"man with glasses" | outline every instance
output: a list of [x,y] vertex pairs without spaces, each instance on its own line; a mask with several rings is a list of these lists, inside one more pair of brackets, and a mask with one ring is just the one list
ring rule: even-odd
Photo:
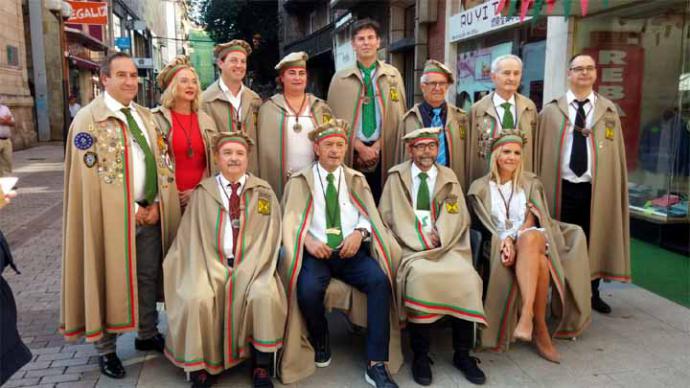
[[578,54],[571,60],[568,72],[569,90],[565,95],[546,104],[541,112],[536,139],[536,170],[543,182],[551,213],[556,219],[581,226],[587,236],[591,271],[592,309],[605,314],[611,313],[611,307],[600,298],[599,291],[600,278],[630,282],[629,221],[626,160],[620,117],[616,105],[611,101],[592,90],[597,78],[595,59],[588,55]]
[[[440,165],[450,167],[455,173],[462,187],[468,187],[471,182],[467,181],[467,157],[469,150],[467,139],[469,117],[463,110],[445,101],[448,86],[454,83],[454,77],[451,70],[441,62],[431,59],[425,63],[419,86],[423,95],[423,101],[413,106],[403,117],[400,127],[400,138],[422,127],[433,127],[442,129],[438,133],[439,142],[436,162]],[[408,155],[402,142],[398,141],[398,162],[408,159]]]
[[474,104],[471,109],[471,132],[470,145],[472,149],[469,156],[470,164],[470,182],[483,176],[489,171],[488,163],[480,154],[480,150],[484,149],[483,145],[495,138],[504,130],[519,130],[526,135],[527,140],[523,153],[523,160],[525,171],[533,171],[533,135],[537,126],[537,109],[534,103],[529,98],[518,93],[521,82],[523,63],[518,56],[509,54],[495,58],[491,64],[491,78],[495,86],[495,91],[489,94]]
[[[245,133],[256,142],[256,130],[259,108],[262,103],[260,96],[255,92],[243,84],[247,71],[247,58],[252,52],[251,46],[244,40],[235,39],[229,42],[216,45],[214,51],[216,62],[221,74],[218,80],[209,86],[202,94],[202,109],[214,120],[219,131],[224,132],[241,131]],[[258,173],[258,152],[254,152],[250,157],[248,171],[252,173]]]

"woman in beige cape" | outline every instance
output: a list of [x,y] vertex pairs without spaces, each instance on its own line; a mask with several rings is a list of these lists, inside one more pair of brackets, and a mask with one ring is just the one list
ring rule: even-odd
[[[285,334],[285,343],[279,368],[282,382],[286,384],[293,383],[310,375],[315,371],[314,350],[308,338],[308,332],[297,302],[296,287],[304,250],[304,239],[311,223],[313,203],[312,195],[314,183],[310,168],[292,176],[285,189],[283,200],[283,244],[285,251],[280,263],[279,272],[287,289],[288,307],[288,315]],[[363,174],[344,166],[345,179],[353,203],[364,216],[368,217],[372,227],[371,256],[376,259],[383,270],[390,280],[392,290],[399,259],[399,247],[381,219]],[[346,311],[352,323],[358,326],[366,327],[367,308],[365,295],[341,281],[333,278],[327,290],[325,300],[327,310],[337,309]],[[403,363],[397,310],[391,302],[389,357],[388,367],[392,373],[397,372]]]
[[[560,356],[552,344],[545,321],[547,295],[550,281],[553,285],[552,311],[559,320],[553,336],[559,338],[569,338],[577,336],[589,325],[591,314],[589,276],[586,241],[581,228],[570,224],[561,223],[550,218],[542,185],[534,174],[522,172],[521,150],[525,140],[520,133],[507,132],[499,136],[493,144],[490,161],[491,173],[473,182],[468,194],[470,203],[476,216],[491,234],[491,247],[489,283],[485,300],[485,308],[489,327],[481,332],[481,346],[504,352],[515,339],[531,340],[534,326],[535,344],[540,355],[550,361],[559,362]],[[502,211],[512,206],[520,211],[517,201],[505,200],[500,187],[518,187],[517,193],[525,192],[525,214],[516,216],[508,210],[509,217],[502,220],[495,215],[492,199],[505,206]],[[506,183],[494,187],[500,194],[498,200],[492,196],[492,182],[496,182],[500,177],[509,177]],[[516,324],[519,304],[523,306],[520,323]],[[503,168],[498,160],[511,154],[514,159],[502,159]],[[512,225],[513,221],[523,218],[525,223]],[[510,163],[514,163],[514,171],[510,171]],[[533,302],[525,302],[525,298],[530,298]]]
[[308,74],[306,68],[308,56],[305,52],[295,52],[287,55],[274,67],[279,73],[278,81],[282,87],[282,93],[275,94],[262,105],[259,111],[257,131],[258,175],[269,182],[279,198],[282,196],[285,184],[291,175],[312,164],[314,156],[308,134],[315,129],[332,119],[331,109],[324,101],[306,92]]
[[[165,139],[165,145],[170,151],[170,157],[175,165],[176,183],[178,190],[181,209],[185,208],[193,190],[202,179],[211,175],[215,169],[215,165],[212,159],[211,140],[217,131],[214,121],[204,112],[200,110],[200,98],[201,88],[198,75],[185,56],[178,56],[169,63],[158,75],[157,82],[163,93],[161,97],[161,105],[152,110],[153,115]],[[182,163],[176,163],[177,159],[181,159]]]
[[[204,180],[192,195],[188,209],[184,215],[176,238],[164,262],[164,280],[169,331],[165,354],[174,364],[190,372],[204,370],[215,375],[250,357],[252,347],[264,353],[275,353],[282,347],[286,310],[286,301],[283,286],[275,271],[280,247],[281,225],[280,205],[269,185],[251,174],[247,174],[239,195],[241,211],[232,267],[226,260],[223,246],[225,230],[231,227],[219,184],[221,177],[217,175]],[[249,143],[249,138],[241,132],[219,133],[214,152],[217,159],[227,143],[243,140]],[[218,169],[224,171],[220,159]]]

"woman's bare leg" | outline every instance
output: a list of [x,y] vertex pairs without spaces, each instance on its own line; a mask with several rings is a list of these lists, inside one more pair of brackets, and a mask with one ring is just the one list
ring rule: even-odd
[[560,361],[560,356],[552,342],[546,323],[546,309],[548,294],[550,277],[549,268],[547,262],[548,258],[544,255],[539,259],[539,274],[535,298],[534,313],[534,328],[535,338],[534,342],[538,352],[541,356],[549,361],[559,363]]
[[537,285],[538,281],[540,260],[544,253],[544,238],[540,231],[530,231],[523,234],[518,238],[517,245],[517,255],[515,267],[516,274],[521,296],[522,306],[520,318],[513,334],[514,338],[525,341],[531,341],[532,337],[534,310],[535,295],[537,291]]

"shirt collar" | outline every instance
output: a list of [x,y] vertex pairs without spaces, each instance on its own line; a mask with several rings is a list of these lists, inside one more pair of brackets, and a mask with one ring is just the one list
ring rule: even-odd
[[[326,169],[322,167],[320,163],[318,161],[315,163],[317,171],[322,181],[322,182],[327,183],[327,176],[329,173]],[[340,178],[340,175],[342,171],[342,166],[339,166],[336,170],[332,172],[335,178],[336,183]]]
[[[104,101],[108,109],[115,113],[120,112],[120,111],[127,106],[125,106],[111,96],[107,92],[104,92]],[[133,102],[129,102],[131,103],[127,107],[134,111],[135,109]]]
[[[222,173],[218,173],[220,181],[224,189],[228,189],[231,182],[224,177]],[[240,177],[238,181],[240,184],[239,191],[241,192],[244,185],[246,181],[247,176],[245,173],[244,175]]]
[[219,87],[221,90],[223,92],[234,98],[239,98],[242,94],[245,88],[243,83],[242,82],[241,87],[237,95],[238,96],[233,96],[233,95],[228,86],[223,82],[222,78],[219,78]]
[[[438,171],[436,165],[434,165],[426,172],[428,176],[428,179],[432,179],[432,180],[436,178]],[[412,163],[411,170],[411,174],[413,179],[417,178],[419,174],[420,173],[422,172],[413,161]]]
[[500,96],[496,93],[494,91],[493,96],[493,102],[495,106],[500,107],[503,103],[507,102],[511,104],[513,106],[515,106],[516,102],[515,101],[515,94],[513,94],[509,100],[505,100]]
[[[577,98],[571,90],[568,90],[566,94],[567,101],[569,105],[573,103],[573,101],[577,101]],[[591,91],[589,95],[587,97],[589,103],[594,104],[596,96],[595,95],[594,91]]]

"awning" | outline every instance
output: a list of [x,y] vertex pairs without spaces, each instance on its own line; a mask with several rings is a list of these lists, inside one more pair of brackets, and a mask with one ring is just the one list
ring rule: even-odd
[[104,43],[93,37],[87,34],[82,31],[69,27],[65,27],[65,32],[68,38],[69,39],[74,41],[80,43],[90,50],[95,51],[105,51],[109,48]]
[[92,71],[97,71],[101,68],[99,64],[87,59],[82,58],[72,55],[71,54],[68,58],[70,66],[74,66],[81,69]]

